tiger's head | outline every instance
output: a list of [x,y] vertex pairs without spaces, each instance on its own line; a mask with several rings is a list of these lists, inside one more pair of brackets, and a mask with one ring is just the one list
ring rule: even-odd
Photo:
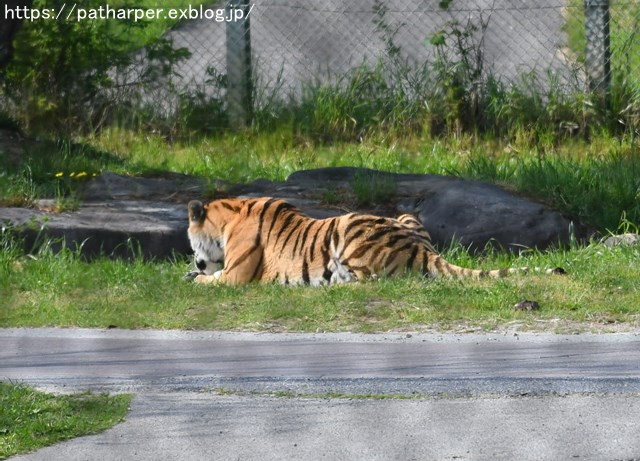
[[221,216],[217,215],[212,204],[204,205],[201,201],[193,200],[188,205],[189,224],[188,235],[194,254],[194,262],[196,267],[199,272],[207,275],[212,275],[218,271],[222,270],[224,266],[224,231],[225,223],[220,220]]

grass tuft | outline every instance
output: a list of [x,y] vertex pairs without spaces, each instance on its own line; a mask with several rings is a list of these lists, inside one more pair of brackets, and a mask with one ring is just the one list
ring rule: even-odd
[[124,420],[129,408],[131,396],[126,394],[115,395],[84,393],[58,396],[40,392],[25,386],[0,382],[0,460],[16,454],[29,452],[74,437],[101,432]]

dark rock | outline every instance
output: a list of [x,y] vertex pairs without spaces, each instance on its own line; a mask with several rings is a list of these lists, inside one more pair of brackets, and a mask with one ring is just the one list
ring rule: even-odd
[[[82,190],[81,197],[84,201],[123,200],[133,200],[137,199],[180,202],[202,196],[203,192],[208,185],[204,180],[190,176],[173,173],[167,174],[162,177],[150,178],[131,177],[105,172],[88,182]],[[222,181],[215,181],[210,187],[217,188],[224,188],[229,185]]]
[[[483,250],[488,243],[507,249],[517,250],[523,247],[545,248],[555,243],[568,241],[569,222],[557,212],[543,205],[523,198],[494,185],[434,175],[396,174],[350,167],[341,167],[294,172],[284,183],[261,180],[245,185],[233,186],[221,180],[208,181],[183,175],[169,174],[162,178],[136,178],[106,173],[88,182],[81,195],[82,201],[77,211],[57,213],[21,208],[0,208],[0,223],[9,222],[25,236],[28,249],[44,237],[64,240],[69,248],[81,248],[83,254],[92,256],[98,254],[128,256],[139,248],[143,255],[161,258],[190,252],[186,231],[187,223],[186,205],[190,199],[204,199],[212,190],[223,190],[225,195],[250,197],[275,196],[289,201],[313,217],[321,218],[339,215],[351,211],[363,211],[396,216],[402,213],[414,213],[421,219],[438,247],[443,248],[454,239],[473,250]],[[395,191],[386,203],[363,208],[353,202],[353,182],[356,177],[375,178],[392,181]],[[321,196],[330,192],[340,202],[330,205],[322,203]],[[43,209],[55,210],[55,204],[50,200],[39,203]]]
[[566,244],[569,240],[569,228],[570,222],[559,213],[541,204],[529,200],[509,192],[497,186],[485,183],[447,178],[431,178],[423,181],[424,187],[421,198],[415,203],[415,212],[429,232],[436,243],[442,247],[450,244],[453,239],[474,251],[484,249],[488,244],[511,251],[517,251],[523,248],[546,248],[555,244]]
[[534,310],[539,310],[540,306],[538,302],[534,301],[526,300],[524,300],[516,304],[512,307],[516,310],[525,310],[529,311]]
[[396,189],[393,206],[394,214],[409,213],[417,215],[430,233],[435,244],[440,248],[448,246],[454,240],[473,251],[482,251],[488,244],[511,251],[517,251],[523,248],[546,248],[552,245],[568,243],[570,222],[559,213],[542,204],[524,198],[495,185],[474,181],[428,174],[396,174],[349,167],[344,167],[295,172],[289,176],[286,183],[305,184],[307,190],[332,189],[348,186],[357,174],[383,177],[395,181]]
[[186,232],[187,224],[186,205],[147,201],[114,201],[84,203],[76,212],[48,213],[33,209],[19,208],[0,208],[0,220],[5,226],[7,221],[24,237],[26,251],[34,252],[45,240],[52,240],[52,248],[55,252],[64,246],[75,251],[79,249],[84,256],[93,257],[102,254],[109,256],[132,257],[140,253],[147,258],[165,258],[177,254],[187,254],[190,248]]

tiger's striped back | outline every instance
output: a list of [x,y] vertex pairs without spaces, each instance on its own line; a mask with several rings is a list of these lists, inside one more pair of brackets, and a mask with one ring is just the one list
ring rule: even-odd
[[409,271],[430,276],[483,277],[500,277],[509,273],[511,269],[488,271],[466,269],[449,263],[441,257],[431,243],[429,234],[416,217],[405,214],[396,219],[356,213],[325,219],[313,219],[283,200],[272,198],[217,200],[205,205],[195,200],[189,203],[189,237],[195,254],[196,266],[202,273],[195,278],[199,282],[240,284],[255,281],[275,281],[285,284],[304,284],[317,285],[343,283],[386,275],[393,275]]

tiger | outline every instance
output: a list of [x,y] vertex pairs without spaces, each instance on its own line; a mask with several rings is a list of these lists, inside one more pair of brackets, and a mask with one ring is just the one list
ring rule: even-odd
[[196,271],[189,272],[184,278],[200,283],[240,285],[252,282],[274,282],[286,285],[334,285],[412,272],[428,277],[480,278],[485,277],[500,278],[518,270],[511,268],[488,270],[468,269],[447,262],[433,246],[430,235],[418,218],[408,213],[395,218],[353,212],[344,215],[322,219],[314,219],[286,201],[276,198],[264,197],[244,199],[219,199],[206,204],[194,199],[188,205],[188,237],[194,253]]

